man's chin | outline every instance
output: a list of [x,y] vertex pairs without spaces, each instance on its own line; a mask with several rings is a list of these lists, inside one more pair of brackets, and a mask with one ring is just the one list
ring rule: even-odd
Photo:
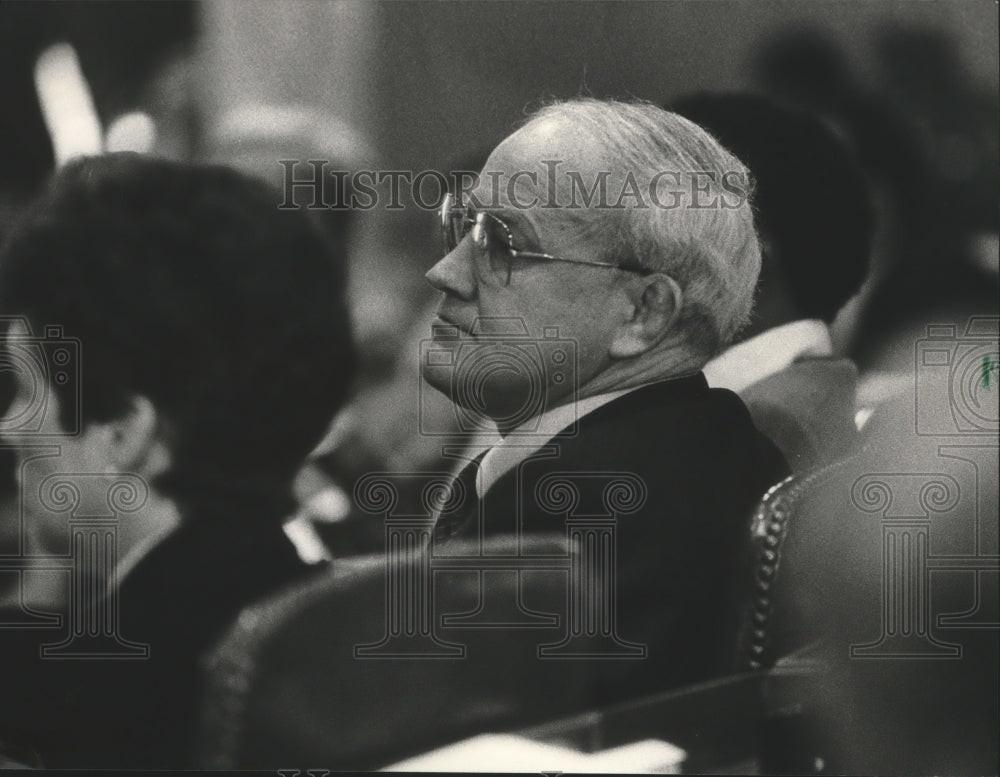
[[499,385],[481,384],[473,391],[470,387],[467,391],[457,386],[451,369],[423,366],[422,377],[429,386],[444,395],[456,408],[460,408],[464,415],[470,415],[488,422],[510,421],[517,425],[538,414],[544,407],[541,397],[520,382],[511,386],[504,384]]

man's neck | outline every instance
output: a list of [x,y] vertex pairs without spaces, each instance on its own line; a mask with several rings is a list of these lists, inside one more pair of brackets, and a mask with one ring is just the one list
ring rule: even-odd
[[617,361],[580,386],[577,393],[577,400],[615,391],[632,389],[652,383],[681,377],[697,373],[704,365],[707,359],[691,352],[687,347],[665,343],[658,348],[645,354],[640,358],[627,361]]
[[[559,398],[546,409],[550,411],[560,407],[601,395],[632,390],[653,383],[695,374],[704,366],[706,359],[693,354],[686,348],[661,343],[662,347],[627,362],[617,361],[577,387],[576,391]],[[497,424],[501,437],[507,437],[517,426],[504,427]]]

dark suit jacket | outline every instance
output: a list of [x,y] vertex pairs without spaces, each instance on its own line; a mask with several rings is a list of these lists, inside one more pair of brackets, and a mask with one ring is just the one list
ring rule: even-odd
[[857,368],[849,359],[803,358],[786,368],[748,387],[740,393],[758,429],[776,443],[794,472],[801,472],[848,454],[858,437],[854,419],[856,404]]
[[603,698],[593,700],[598,704],[693,682],[729,671],[735,635],[733,612],[741,556],[752,509],[768,488],[789,474],[787,465],[777,448],[755,428],[744,404],[731,391],[709,388],[702,373],[694,376],[656,383],[612,401],[579,419],[576,435],[555,437],[556,455],[547,457],[543,450],[500,478],[484,495],[481,518],[467,519],[455,536],[460,539],[516,533],[533,534],[566,531],[566,514],[554,514],[545,506],[547,486],[553,486],[552,476],[564,476],[578,492],[575,516],[608,514],[605,489],[611,473],[629,473],[641,483],[646,496],[639,510],[617,516],[615,523],[618,602],[617,629],[621,639],[648,645],[648,661],[620,661],[621,668],[609,674]]
[[148,659],[39,660],[37,643],[59,641],[51,634],[34,637],[35,647],[19,656],[26,663],[16,732],[8,738],[37,752],[46,768],[190,768],[201,707],[199,660],[229,628],[243,608],[310,572],[278,524],[243,525],[237,520],[189,521],[163,540],[124,578],[119,588],[120,634],[126,641],[149,644]]

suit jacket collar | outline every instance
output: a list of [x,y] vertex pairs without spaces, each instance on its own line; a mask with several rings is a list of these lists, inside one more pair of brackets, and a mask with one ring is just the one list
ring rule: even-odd
[[662,406],[689,396],[696,396],[709,390],[703,373],[661,381],[636,387],[589,397],[572,404],[550,411],[541,417],[534,433],[530,434],[513,433],[504,438],[486,453],[481,459],[476,480],[476,492],[480,500],[499,479],[546,445],[576,436],[585,423],[617,411],[623,407],[643,406],[650,404]]

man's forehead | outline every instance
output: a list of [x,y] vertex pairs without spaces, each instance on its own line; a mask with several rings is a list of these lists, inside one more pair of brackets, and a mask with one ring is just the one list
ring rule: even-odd
[[[594,179],[600,170],[608,168],[607,155],[599,142],[588,133],[581,132],[562,116],[532,122],[507,137],[492,152],[483,166],[482,175],[474,191],[477,201],[487,209],[509,209],[513,199],[518,203],[530,202],[535,196],[545,198],[554,176],[557,190],[568,187],[568,176],[573,175],[587,181]],[[516,210],[526,210],[522,206],[514,205]]]
[[557,159],[563,167],[578,167],[591,168],[599,164],[605,155],[600,143],[588,133],[579,131],[568,119],[553,117],[532,122],[516,131],[502,141],[490,155],[484,167],[484,172],[492,171],[512,173],[520,169],[531,170],[548,170],[545,163]]

